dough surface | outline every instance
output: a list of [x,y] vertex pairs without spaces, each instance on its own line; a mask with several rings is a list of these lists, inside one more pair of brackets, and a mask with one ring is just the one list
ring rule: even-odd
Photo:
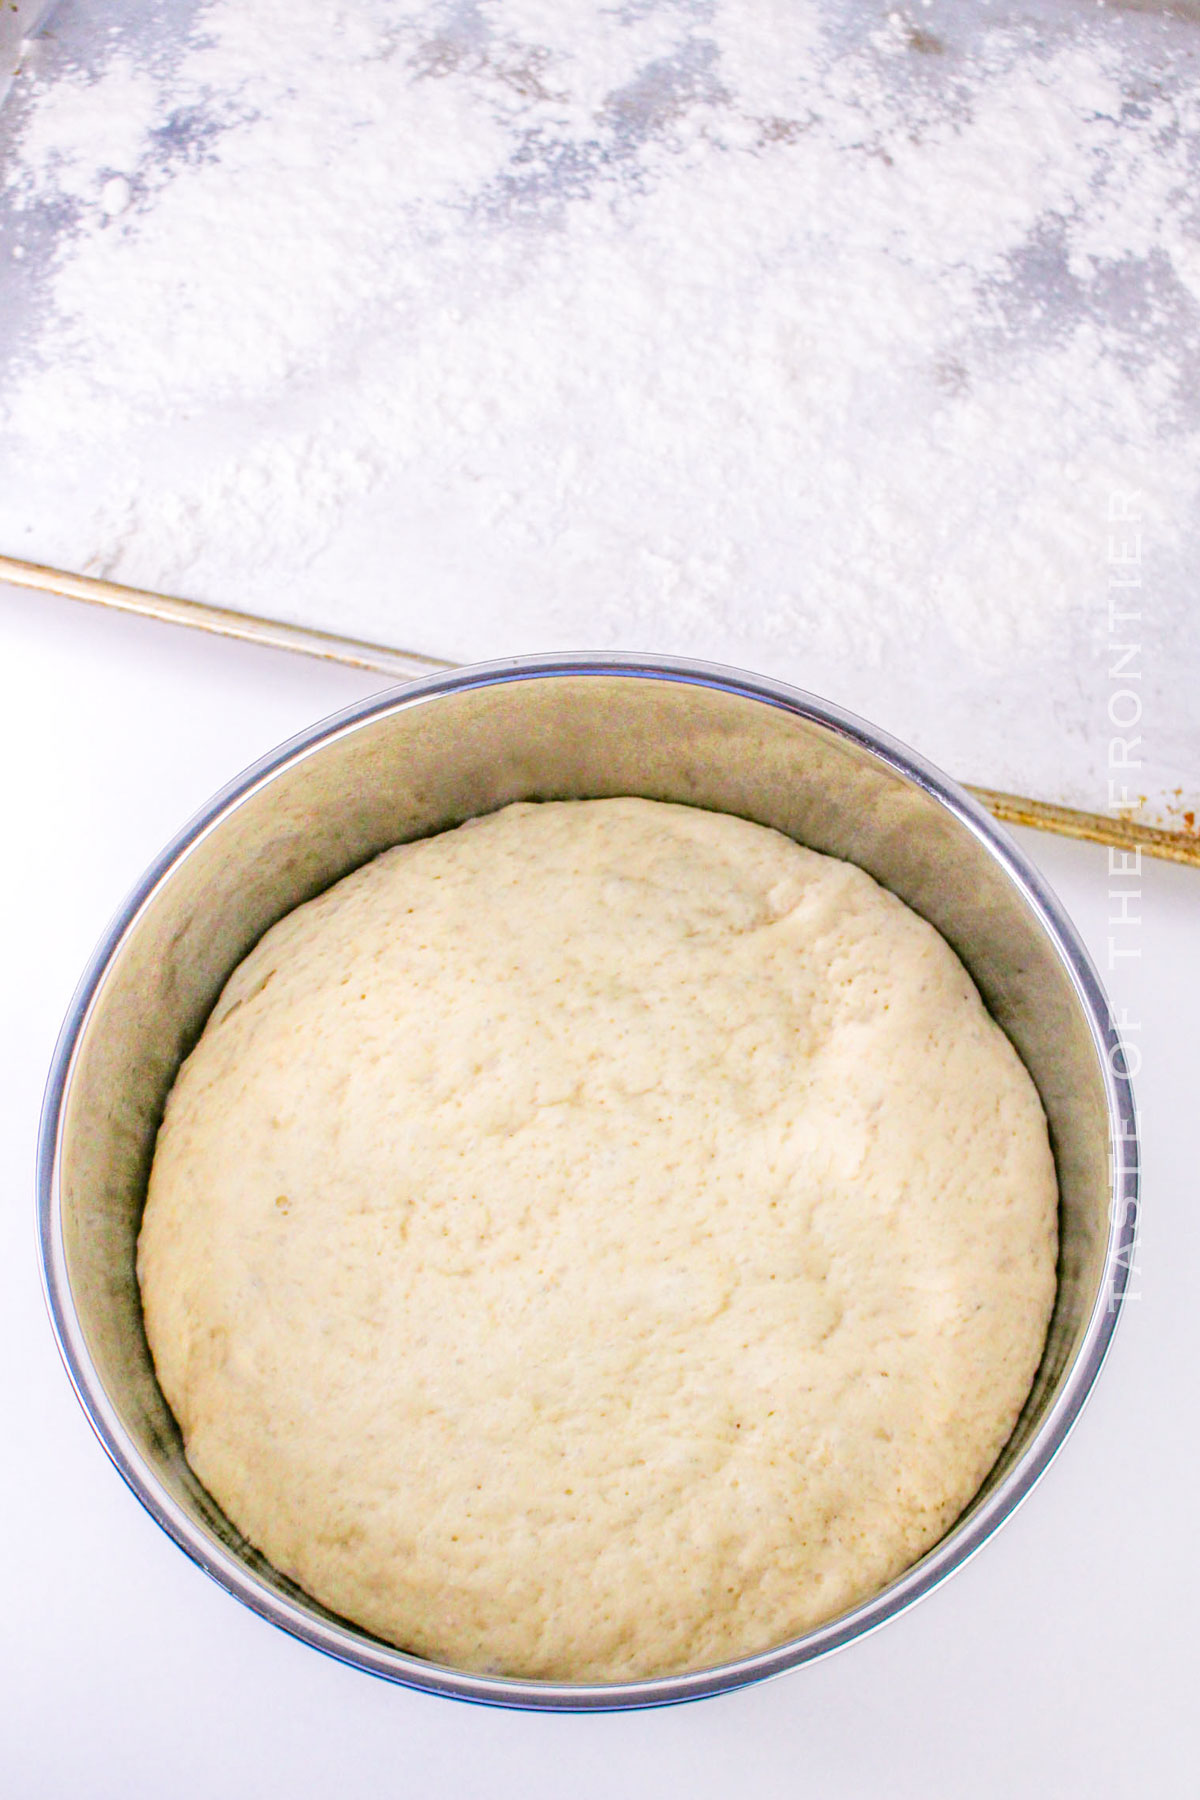
[[617,1680],[704,1666],[779,1643],[869,1595],[933,1545],[972,1497],[1011,1431],[1038,1364],[1055,1289],[1057,1187],[1046,1128],[1034,1085],[945,940],[863,872],[740,819],[664,803],[622,799],[519,805],[383,855],[277,923],[234,973],[171,1093],[156,1150],[137,1260],[149,1343],[194,1470],[239,1529],[282,1571],[337,1613],[433,1661],[538,1679]]

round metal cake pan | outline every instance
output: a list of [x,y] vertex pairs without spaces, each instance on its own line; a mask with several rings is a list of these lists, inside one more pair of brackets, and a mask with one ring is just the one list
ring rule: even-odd
[[[287,743],[230,783],[160,856],[110,927],[79,987],[56,1050],[43,1112],[38,1175],[41,1253],[48,1303],[64,1360],[83,1407],[117,1469],[157,1521],[205,1571],[263,1616],[318,1649],[394,1681],[469,1700],[543,1709],[614,1709],[686,1701],[753,1682],[835,1650],[892,1618],[970,1557],[1023,1499],[1060,1446],[1094,1382],[1118,1318],[1136,1235],[1137,1143],[1133,1100],[1120,1043],[1098,977],[1068,918],[1016,845],[961,789],[914,754],[854,716],[793,688],[734,670],[664,658],[533,657],[460,670],[393,690],[335,716]],[[230,972],[271,923],[389,845],[446,828],[517,799],[584,798],[625,793],[738,813],[863,867],[937,927],[957,951],[1036,1081],[1049,1122],[1060,1187],[1060,1262],[1057,1300],[1040,1369],[1014,1433],[975,1500],[939,1544],[881,1593],[796,1640],[700,1672],[615,1684],[540,1683],[434,1665],[378,1640],[328,1612],[274,1570],[226,1519],[187,1467],[177,1427],[157,1385],[143,1331],[135,1269],[136,1236],[164,1098]]]

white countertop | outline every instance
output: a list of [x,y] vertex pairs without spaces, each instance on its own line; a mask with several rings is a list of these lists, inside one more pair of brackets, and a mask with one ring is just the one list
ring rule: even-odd
[[[286,735],[379,685],[371,677],[0,588],[7,875],[1,900],[5,951],[0,1211],[0,1466],[5,1509],[0,1620],[0,1789],[15,1800],[107,1800],[439,1794],[455,1797],[788,1795],[874,1800],[1195,1795],[1194,1648],[1200,1313],[1193,1298],[1200,1248],[1193,1134],[1200,1084],[1200,871],[1145,862],[1141,922],[1122,940],[1138,950],[1108,981],[1141,1028],[1145,1188],[1144,1240],[1127,1312],[1093,1398],[1058,1459],[1021,1513],[941,1590],[868,1641],[752,1690],[663,1712],[590,1717],[538,1716],[465,1706],[396,1688],[332,1662],[262,1622],[195,1569],[132,1499],[92,1435],[60,1364],[39,1289],[32,1167],[41,1089],[57,1031],[80,971],[108,919],[151,857],[215,788]],[[1106,850],[1023,832],[1020,840],[1055,886],[1104,971],[1109,937]]]

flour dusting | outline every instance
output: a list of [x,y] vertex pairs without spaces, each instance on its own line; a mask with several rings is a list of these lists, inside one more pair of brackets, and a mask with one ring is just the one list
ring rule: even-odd
[[[980,25],[965,44],[932,8],[887,15],[799,0],[447,1],[210,0],[191,9],[169,56],[119,31],[98,66],[19,82],[3,193],[16,330],[0,397],[0,549],[60,565],[462,659],[553,647],[673,649],[766,667],[870,712],[970,778],[1098,806],[1108,496],[1137,488],[1162,658],[1147,669],[1148,716],[1183,717],[1171,690],[1187,632],[1200,474],[1200,245],[1196,211],[1200,80],[1185,54],[1159,79],[1138,78],[1127,35],[1148,24],[1081,7],[1031,27]],[[1200,769],[1200,747],[1163,731],[1158,759]]]

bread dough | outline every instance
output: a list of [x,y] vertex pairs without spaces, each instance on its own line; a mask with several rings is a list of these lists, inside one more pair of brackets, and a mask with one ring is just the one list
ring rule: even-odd
[[971,1499],[1011,1431],[1039,1361],[1055,1288],[1057,1182],[1034,1084],[944,939],[861,870],[727,814],[634,799],[516,805],[438,836],[392,849],[275,925],[231,977],[167,1104],[137,1253],[148,1341],[194,1471],[243,1534],[312,1596],[374,1634],[437,1662],[524,1677],[605,1681],[699,1668],[787,1640],[873,1593],[933,1545]]

